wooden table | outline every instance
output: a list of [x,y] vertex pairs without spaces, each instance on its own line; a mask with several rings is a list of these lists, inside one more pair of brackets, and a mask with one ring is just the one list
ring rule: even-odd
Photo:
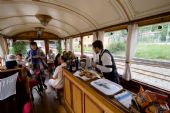
[[129,110],[119,103],[119,102],[112,98],[110,98],[104,95],[98,91],[93,88],[89,83],[79,79],[80,78],[75,77],[72,73],[65,69],[64,70],[63,72],[65,77],[64,90],[64,99],[66,107],[67,108],[69,112],[74,113],[124,113],[129,112]]

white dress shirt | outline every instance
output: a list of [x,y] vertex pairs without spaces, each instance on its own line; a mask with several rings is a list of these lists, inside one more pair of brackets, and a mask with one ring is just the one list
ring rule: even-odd
[[[112,72],[112,68],[108,67],[104,67],[107,65],[112,65],[112,61],[111,56],[107,53],[106,52],[104,53],[103,54],[101,58],[102,64],[104,65],[100,66],[102,65],[97,65],[97,68],[102,72],[103,72],[107,73]],[[99,53],[102,54],[100,53],[105,51],[104,50]]]

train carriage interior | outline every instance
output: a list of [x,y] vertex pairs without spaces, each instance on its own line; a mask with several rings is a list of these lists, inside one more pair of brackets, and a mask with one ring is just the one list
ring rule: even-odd
[[129,112],[134,113],[170,113],[170,0],[0,0],[0,113],[125,113]]

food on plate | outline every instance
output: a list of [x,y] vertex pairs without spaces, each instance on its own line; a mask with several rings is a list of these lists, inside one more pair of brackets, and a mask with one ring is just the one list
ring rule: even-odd
[[86,76],[87,78],[91,78],[91,79],[96,77],[96,75],[92,73],[87,70],[83,70],[80,74],[80,76]]

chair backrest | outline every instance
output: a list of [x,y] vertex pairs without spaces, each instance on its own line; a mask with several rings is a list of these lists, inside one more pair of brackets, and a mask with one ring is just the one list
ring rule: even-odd
[[3,100],[15,94],[16,94],[16,83],[18,75],[18,72],[16,72],[16,73],[8,77],[1,79],[0,80],[0,100]]

